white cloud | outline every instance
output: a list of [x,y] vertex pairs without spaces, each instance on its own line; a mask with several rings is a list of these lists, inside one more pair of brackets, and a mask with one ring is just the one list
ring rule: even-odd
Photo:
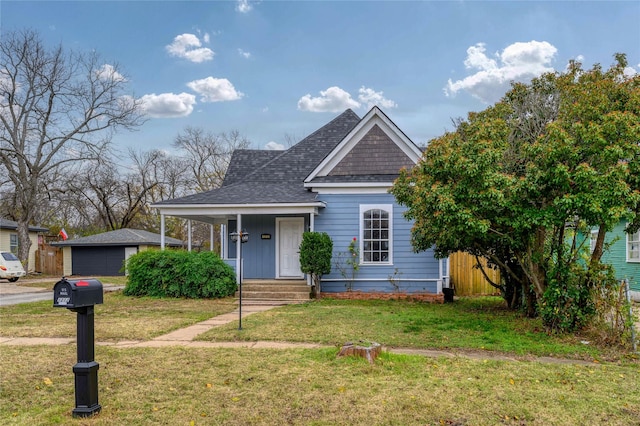
[[373,89],[362,86],[359,90],[359,94],[358,97],[359,101],[367,105],[367,109],[371,109],[373,106],[378,105],[379,107],[388,109],[397,107],[397,105],[394,101],[384,98],[382,91],[376,93]]
[[203,38],[204,43],[208,44],[210,41],[210,35],[208,33],[204,33]]
[[242,98],[244,94],[236,90],[231,82],[224,78],[219,79],[211,77],[208,77],[204,79],[197,80],[187,83],[187,86],[199,94],[202,102],[216,102],[236,100]]
[[[630,66],[626,66],[628,67],[625,67],[623,72],[626,77],[631,77],[635,76],[638,72],[637,70]],[[640,63],[638,66],[639,70],[640,68]]]
[[96,71],[96,76],[101,80],[105,81],[122,82],[126,81],[126,78],[121,74],[117,72],[113,66],[108,64],[104,64],[101,68]]
[[237,0],[236,7],[236,11],[237,11],[241,13],[246,13],[250,12],[253,8],[254,7],[250,4],[249,0]]
[[491,103],[500,99],[509,88],[512,81],[525,82],[546,72],[554,72],[554,68],[550,66],[557,52],[556,48],[546,41],[540,42],[534,40],[529,42],[518,42],[506,47],[502,52],[495,54],[496,59],[489,58],[485,53],[485,46],[482,42],[467,48],[467,57],[464,62],[466,69],[476,69],[476,73],[454,82],[450,78],[444,91],[447,96],[454,96],[461,91],[465,91],[484,102]]
[[348,108],[356,108],[360,107],[360,103],[353,99],[349,93],[336,86],[333,86],[324,91],[320,91],[320,97],[312,98],[310,94],[303,96],[298,102],[297,106],[299,110],[315,112],[340,112]]
[[249,52],[244,51],[244,50],[239,48],[238,51],[239,55],[247,59],[249,59],[251,57],[251,53]]
[[266,143],[265,148],[267,150],[284,150],[285,148],[286,147],[282,144],[277,143],[273,141]]
[[[205,47],[201,47],[201,43],[199,39],[196,35],[186,33],[181,35],[176,36],[171,44],[167,45],[166,48],[170,55],[186,59],[195,63],[199,63],[213,59],[214,53],[211,49]],[[205,34],[204,40],[208,42],[208,35]]]
[[160,118],[167,118],[182,117],[190,115],[196,102],[195,95],[184,93],[177,94],[171,93],[166,93],[157,95],[155,94],[144,95],[141,99],[145,113],[151,117]]

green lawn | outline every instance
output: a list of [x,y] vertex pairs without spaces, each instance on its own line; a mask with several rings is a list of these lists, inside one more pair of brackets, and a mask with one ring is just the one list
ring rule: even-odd
[[[325,300],[277,308],[245,318],[240,332],[235,321],[199,336],[200,340],[273,340],[327,343],[337,347],[312,350],[291,349],[153,348],[124,348],[96,345],[96,360],[99,364],[99,398],[103,411],[93,419],[73,420],[75,344],[56,346],[0,346],[0,424],[79,425],[163,424],[168,425],[332,425],[337,424],[372,425],[555,425],[596,424],[619,425],[640,424],[640,364],[633,356],[580,343],[584,336],[547,336],[538,321],[528,320],[504,308],[499,298],[462,299],[445,305],[392,301],[347,301]],[[105,304],[96,306],[96,339],[100,341],[145,340],[236,308],[232,299],[204,300],[133,298],[114,292],[105,294]],[[51,302],[40,302],[0,308],[0,336],[75,337],[75,313],[51,306]],[[411,356],[383,351],[373,365],[360,358],[337,358],[338,345],[359,339],[376,341],[389,347],[442,348],[516,354],[522,361]],[[533,355],[548,355],[592,360],[589,364],[538,363]]]
[[152,348],[121,349],[102,346],[96,347],[96,359],[99,363],[99,400],[103,411],[93,419],[73,420],[70,415],[75,403],[72,367],[75,362],[75,345],[20,347],[0,346],[0,425],[53,425],[57,424],[100,425],[334,425],[341,424],[364,425],[571,425],[582,424],[631,425],[640,423],[639,365],[559,365],[530,362],[483,361],[460,358],[440,359],[382,353],[373,366],[357,358],[336,358],[337,349],[291,350]]
[[617,358],[619,354],[614,349],[605,347],[598,348],[594,343],[584,344],[585,336],[554,336],[546,333],[540,321],[523,318],[521,314],[505,309],[502,299],[495,297],[482,298],[463,298],[452,304],[417,303],[404,301],[348,301],[327,299],[300,305],[293,305],[251,316],[243,320],[243,331],[238,331],[235,323],[213,329],[197,337],[203,341],[260,340],[311,342],[340,345],[348,341],[374,341],[386,346],[394,347],[485,350],[505,352],[518,355],[555,356],[590,359],[597,358]]
[[[236,308],[233,298],[214,300],[162,299],[146,297],[125,297],[121,291],[104,293],[104,304],[95,305],[95,337],[97,341],[148,340],[171,331],[197,323],[218,315],[232,311]],[[44,301],[17,305],[0,307],[0,336],[19,337],[76,337],[76,314],[64,308],[52,308],[52,301]]]

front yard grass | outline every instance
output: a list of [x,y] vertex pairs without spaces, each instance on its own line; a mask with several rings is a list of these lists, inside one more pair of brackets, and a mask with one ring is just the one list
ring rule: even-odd
[[[94,418],[73,420],[75,344],[56,346],[22,346],[0,345],[0,424],[57,424],[108,425],[135,424],[198,425],[261,425],[284,424],[325,425],[343,424],[452,425],[555,425],[596,424],[619,425],[640,424],[640,364],[629,357],[613,363],[593,360],[617,357],[615,353],[579,342],[580,337],[548,336],[537,321],[528,320],[504,308],[499,298],[461,299],[452,304],[439,305],[401,301],[340,301],[327,299],[300,305],[291,305],[251,315],[243,320],[243,330],[237,330],[237,321],[202,334],[199,340],[271,340],[316,342],[337,346],[322,349],[238,349],[178,347],[131,348],[97,345],[95,358],[99,365],[99,400],[103,410]],[[119,292],[105,293],[105,304],[96,306],[96,341],[145,340],[237,308],[233,299],[215,300],[164,299],[125,297]],[[46,301],[0,308],[0,336],[75,337],[75,314]],[[360,339],[398,347],[491,351],[521,355],[522,361],[412,356],[383,351],[372,366],[362,358],[337,358],[338,345]],[[591,359],[591,364],[541,363],[528,355],[548,355]]]
[[[104,293],[104,304],[95,305],[95,341],[148,340],[158,336],[234,310],[236,306],[232,298],[205,300],[173,299],[163,299],[147,297],[126,297],[120,291]],[[0,307],[0,337],[76,337],[76,314],[64,308],[52,308],[52,301],[44,301]]]
[[103,409],[95,418],[72,420],[71,411],[74,407],[74,378],[71,368],[76,362],[75,346],[3,346],[0,350],[0,425],[38,424],[119,425],[123,424],[184,425],[331,425],[342,424],[365,425],[565,425],[588,424],[627,425],[640,424],[640,393],[637,389],[640,373],[638,365],[568,365],[442,358],[436,359],[383,352],[373,365],[362,359],[336,357],[337,349],[299,350],[212,349],[196,348],[133,348],[96,347],[96,359],[99,363],[99,401]]
[[243,330],[237,331],[237,322],[212,329],[196,338],[203,341],[256,340],[311,342],[335,345],[341,345],[349,341],[373,341],[388,347],[481,350],[505,352],[517,355],[552,356],[588,359],[597,358],[616,359],[619,355],[615,348],[598,347],[592,342],[586,344],[584,336],[554,336],[546,333],[540,321],[523,318],[521,314],[508,310],[501,298],[496,297],[462,298],[451,304],[436,304],[401,301],[352,301],[325,299],[304,304],[292,305],[251,316],[243,320]]

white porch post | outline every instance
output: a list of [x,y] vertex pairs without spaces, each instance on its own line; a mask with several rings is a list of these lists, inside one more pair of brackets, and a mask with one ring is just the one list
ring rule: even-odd
[[161,250],[165,250],[165,215],[161,213],[160,216],[160,227],[161,225],[160,240]]
[[[241,268],[242,268],[241,259],[241,238],[238,238],[238,240],[236,243],[236,273],[237,283],[240,284]],[[242,229],[242,215],[237,213],[237,227],[236,232],[240,233]]]
[[[310,233],[315,231],[315,212],[313,212],[309,214],[309,229]],[[306,278],[307,284],[308,286],[312,286],[311,274],[306,274]]]
[[191,220],[188,220],[187,223],[188,242],[188,251],[190,252],[192,249],[192,225],[191,227],[192,223]]
[[214,225],[210,225],[210,251],[214,251]]
[[227,228],[226,224],[221,224],[220,227],[220,255],[221,259],[226,259],[228,258],[227,249],[226,250],[227,244]]

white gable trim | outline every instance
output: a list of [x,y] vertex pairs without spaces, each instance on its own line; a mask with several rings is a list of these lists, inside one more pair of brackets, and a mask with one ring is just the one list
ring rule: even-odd
[[331,153],[317,166],[305,180],[305,182],[309,182],[318,176],[327,176],[333,169],[357,144],[375,125],[378,125],[390,138],[414,163],[418,162],[422,154],[420,150],[377,106],[374,106]]
[[312,191],[321,194],[379,194],[388,193],[388,190],[393,186],[393,182],[378,182],[374,183],[328,183],[312,184],[314,183],[305,184],[306,187],[310,187]]

